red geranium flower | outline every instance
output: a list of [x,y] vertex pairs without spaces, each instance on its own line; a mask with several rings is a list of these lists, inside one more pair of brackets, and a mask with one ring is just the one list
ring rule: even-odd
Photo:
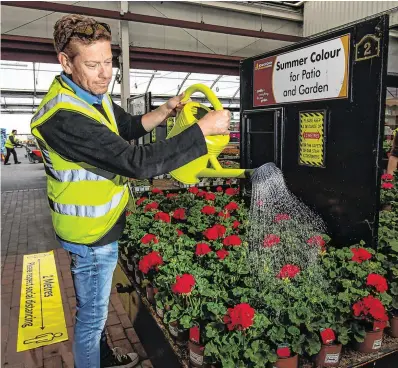
[[238,209],[239,207],[237,203],[235,202],[231,202],[225,206],[224,209],[230,212],[231,212]]
[[154,219],[160,221],[167,222],[165,223],[170,223],[171,219],[169,214],[164,212],[159,212],[155,214]]
[[222,211],[218,213],[218,216],[223,218],[226,219],[231,217],[230,213],[227,211]]
[[126,217],[130,216],[132,213],[131,211],[126,211]]
[[278,347],[276,352],[278,357],[281,358],[286,358],[290,357],[291,353],[289,347],[280,347],[279,349]]
[[225,194],[231,196],[235,196],[233,195],[237,194],[237,191],[233,188],[228,188],[225,190]]
[[243,243],[242,242],[239,236],[235,235],[229,235],[231,236],[227,236],[223,241],[223,244],[226,246],[239,246]]
[[388,317],[385,309],[383,305],[379,299],[375,298],[371,295],[365,297],[354,304],[352,308],[355,316],[358,317],[362,315],[366,316],[369,315],[376,320],[381,321],[388,321]]
[[179,229],[177,229],[177,235],[180,236],[184,235],[184,233]]
[[217,192],[223,192],[223,188],[220,186],[219,185],[216,189]]
[[202,213],[207,215],[211,215],[215,214],[216,210],[216,208],[212,206],[204,206],[201,211]]
[[382,276],[378,274],[372,273],[368,275],[367,280],[367,285],[370,286],[374,286],[379,293],[383,293],[388,290],[387,280]]
[[157,202],[150,202],[152,203],[147,204],[144,209],[144,212],[147,212],[153,210],[158,209],[159,205]]
[[181,276],[177,275],[176,278],[176,283],[172,285],[172,289],[173,293],[178,294],[190,294],[195,284],[195,279],[193,275],[189,274],[184,274]]
[[277,214],[274,219],[274,222],[279,223],[281,221],[286,220],[290,220],[290,216],[287,214]]
[[139,270],[145,274],[146,274],[153,268],[157,269],[158,266],[163,264],[163,260],[159,253],[160,252],[153,251],[142,258],[139,263]]
[[307,244],[312,245],[316,245],[322,248],[324,247],[326,243],[323,239],[322,236],[317,235],[312,237],[307,240]]
[[204,243],[198,243],[196,247],[195,255],[200,256],[206,255],[207,254],[211,252],[211,249],[208,244]]
[[144,201],[148,199],[147,197],[143,197],[139,198],[136,202],[137,207],[138,206],[141,205]]
[[227,314],[223,319],[224,323],[227,324],[228,330],[244,330],[248,328],[253,325],[253,320],[255,315],[255,311],[248,303],[242,303],[237,305],[233,308],[229,308]]
[[280,243],[280,237],[274,234],[271,234],[267,236],[264,238],[263,246],[266,248],[269,248],[279,243]]
[[173,218],[179,220],[184,220],[185,218],[185,209],[183,208],[179,208],[175,210],[173,214]]
[[285,265],[285,267],[284,265],[277,276],[279,278],[293,278],[300,272],[300,268],[297,266],[289,264]]
[[385,182],[383,183],[382,184],[382,189],[388,189],[386,190],[392,189],[394,188],[394,184],[393,183]]
[[381,178],[383,180],[388,181],[392,181],[394,178],[394,176],[390,174],[383,174]]
[[236,220],[234,221],[232,227],[233,225],[233,229],[236,229],[241,225],[239,221]]
[[204,231],[204,236],[209,240],[217,240],[217,239],[222,237],[225,235],[226,229],[223,225],[219,224],[217,224],[212,227]]
[[322,337],[323,344],[330,344],[334,342],[336,338],[333,330],[329,328],[325,328],[327,329],[322,330],[320,334],[321,334],[321,339]]
[[383,330],[383,329],[387,327],[387,321],[374,321],[373,326],[373,331]]
[[168,193],[166,197],[170,199],[173,198],[178,197],[178,194],[176,193]]
[[152,191],[153,194],[158,194],[163,195],[163,191],[157,188],[153,188]]
[[199,191],[200,190],[196,187],[192,187],[188,189],[189,192],[196,195]]
[[200,190],[199,192],[198,190],[197,197],[201,198],[204,197],[205,197],[207,192],[202,190]]
[[142,237],[141,242],[143,244],[148,244],[152,241],[156,244],[158,243],[158,239],[157,239],[156,235],[151,234],[147,234]]
[[206,200],[210,200],[214,201],[216,198],[215,194],[211,192],[206,192],[205,194],[205,198]]
[[222,249],[217,251],[216,252],[217,257],[221,260],[225,259],[229,254],[228,250]]
[[371,259],[372,256],[373,255],[364,248],[352,248],[351,251],[353,255],[352,259],[351,260],[358,263],[362,263],[364,261]]

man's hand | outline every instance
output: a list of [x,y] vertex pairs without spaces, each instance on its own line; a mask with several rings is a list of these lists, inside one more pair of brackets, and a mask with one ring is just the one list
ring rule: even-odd
[[182,102],[181,101],[184,97],[184,93],[182,93],[179,95],[171,98],[167,101],[166,106],[169,111],[169,116],[176,116],[182,109],[185,105],[187,103],[191,101],[190,99],[186,101]]
[[219,135],[229,135],[229,129],[230,125],[231,115],[230,111],[226,110],[219,111],[211,111],[204,116],[204,117],[197,122],[202,131],[204,136]]

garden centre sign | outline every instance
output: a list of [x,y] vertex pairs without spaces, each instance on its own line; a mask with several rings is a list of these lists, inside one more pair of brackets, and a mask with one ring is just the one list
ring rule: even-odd
[[330,99],[348,98],[348,75],[350,35],[345,35],[293,51],[278,55],[268,57],[254,61],[253,70],[253,107],[258,107],[284,103]]
[[307,112],[300,112],[300,125],[299,148],[299,164],[302,165],[316,167],[325,167],[325,111],[309,111]]
[[68,335],[65,320],[56,267],[53,251],[44,253],[25,255],[23,261],[23,268],[19,317],[17,348],[17,352],[23,351],[63,341],[68,340]]

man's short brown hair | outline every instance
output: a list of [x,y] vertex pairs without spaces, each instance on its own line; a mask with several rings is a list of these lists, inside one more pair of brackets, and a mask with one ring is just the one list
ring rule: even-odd
[[83,29],[86,27],[98,25],[98,22],[93,18],[87,17],[80,15],[66,15],[57,21],[54,27],[54,31],[53,35],[54,41],[54,46],[57,53],[64,52],[70,57],[73,58],[76,54],[75,48],[73,47],[76,42],[86,45],[92,44],[94,41],[103,40],[111,41],[111,34],[103,29],[96,29],[93,35],[83,37],[73,33],[78,29]]

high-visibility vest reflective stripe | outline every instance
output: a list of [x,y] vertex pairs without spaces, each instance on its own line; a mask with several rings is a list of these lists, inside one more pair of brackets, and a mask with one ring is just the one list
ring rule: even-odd
[[6,141],[5,146],[6,148],[10,148],[11,149],[15,147],[15,145],[11,142],[10,138],[11,136],[14,137],[14,142],[18,142],[17,141],[15,138],[15,134],[11,133],[8,137]]
[[102,103],[106,116],[102,115],[98,110],[75,95],[71,88],[63,82],[60,77],[56,77],[49,90],[32,119],[31,124],[32,133],[36,138],[42,153],[47,177],[48,198],[55,230],[59,237],[69,242],[89,245],[99,240],[112,228],[124,210],[129,199],[129,193],[127,179],[120,176],[81,162],[72,162],[55,152],[46,142],[40,133],[38,127],[47,122],[49,118],[61,110],[73,111],[84,115],[100,124],[107,126],[113,133],[118,134],[117,124],[114,117],[111,99],[108,95],[104,96]]

